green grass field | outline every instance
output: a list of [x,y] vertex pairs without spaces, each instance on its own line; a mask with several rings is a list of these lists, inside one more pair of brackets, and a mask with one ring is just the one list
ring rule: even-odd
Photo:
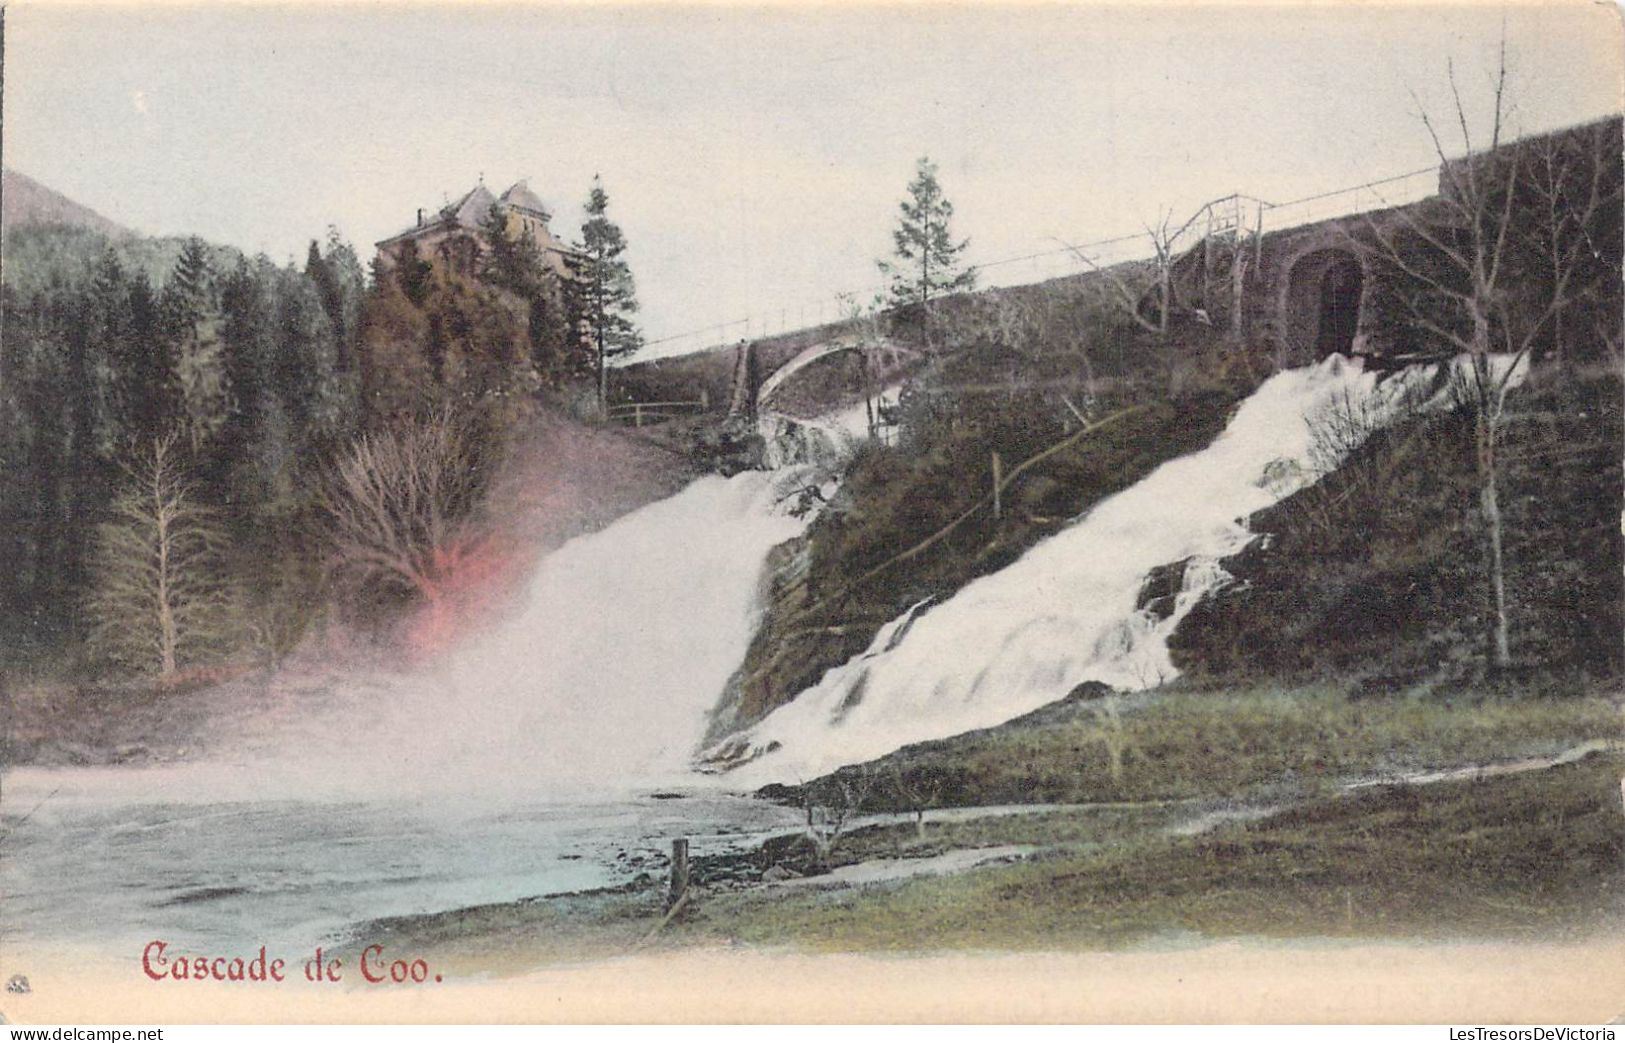
[[[1446,701],[1392,697],[1351,700],[1331,689],[1261,689],[1221,692],[1174,690],[1055,706],[999,727],[908,747],[871,764],[841,770],[836,776],[877,775],[868,806],[875,810],[905,808],[890,780],[898,773],[910,784],[936,789],[941,806],[1019,803],[1076,803],[1234,797],[1260,791],[1314,792],[1356,777],[1557,753],[1578,743],[1621,736],[1621,712],[1606,699]],[[795,789],[772,791],[794,799]]]
[[1518,937],[1598,930],[1618,917],[1625,864],[1625,815],[1619,787],[1625,759],[1613,753],[1559,768],[1482,781],[1382,787],[1314,800],[1262,820],[1181,838],[1153,828],[1134,834],[1015,818],[990,821],[1010,827],[1002,842],[1032,841],[1032,826],[1050,827],[1051,850],[1018,863],[859,889],[825,891],[757,890],[709,898],[673,930],[673,941],[731,941],[832,950],[883,950],[1089,948],[1184,936],[1355,937]]

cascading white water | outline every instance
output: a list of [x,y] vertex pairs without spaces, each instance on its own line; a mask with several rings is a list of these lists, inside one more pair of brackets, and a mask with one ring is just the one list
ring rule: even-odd
[[[1446,385],[1436,367],[1416,367],[1381,381],[1354,362],[1335,356],[1316,366],[1280,373],[1266,381],[1240,407],[1225,431],[1206,449],[1166,463],[1140,482],[1103,502],[1002,570],[970,583],[951,598],[922,612],[919,605],[882,630],[866,652],[825,674],[819,683],[759,722],[741,737],[758,759],[736,771],[735,782],[793,781],[890,752],[904,745],[1002,723],[1059,698],[1086,679],[1129,690],[1149,688],[1176,675],[1165,641],[1198,600],[1230,580],[1218,563],[1254,539],[1243,520],[1311,483],[1340,462],[1324,445],[1313,446],[1312,420],[1332,407],[1356,404],[1370,431],[1401,411],[1426,405],[1424,389]],[[1189,560],[1172,613],[1161,620],[1135,607],[1151,569]],[[1343,433],[1335,449],[1347,453],[1359,440]]]
[[[317,945],[328,931],[367,919],[622,882],[638,871],[621,852],[660,850],[672,835],[690,836],[697,852],[725,850],[796,822],[791,810],[720,794],[694,795],[688,765],[714,704],[749,646],[767,552],[802,529],[779,495],[805,476],[756,473],[703,479],[547,556],[532,575],[520,610],[427,673],[317,674],[278,682],[293,721],[277,718],[257,749],[158,768],[13,769],[6,778],[7,857],[0,862],[9,952],[81,936],[128,953],[158,930],[179,945],[235,945],[246,938],[291,946]],[[1171,672],[1163,640],[1198,598],[1226,580],[1217,562],[1252,538],[1238,521],[1336,464],[1310,452],[1306,416],[1347,392],[1382,414],[1435,375],[1412,371],[1381,387],[1355,367],[1336,361],[1267,381],[1210,448],[1166,465],[1001,571],[938,603],[918,603],[880,630],[870,649],[746,733],[758,750],[783,745],[719,784],[732,788],[775,777],[792,780],[918,741],[997,723],[1055,699],[1084,678],[1137,688]],[[1133,609],[1149,568],[1191,558],[1172,618],[1159,623]],[[689,800],[653,800],[646,791],[681,779]]]
[[436,795],[513,793],[524,799],[571,799],[657,787],[683,774],[728,678],[742,660],[756,624],[762,570],[768,552],[806,526],[779,502],[783,476],[751,471],[730,478],[702,477],[675,495],[625,515],[601,531],[572,540],[540,561],[516,612],[425,670],[352,679],[348,693],[319,723],[304,726],[297,739],[277,737],[260,777],[322,778],[324,789],[340,797],[412,792]]
[[[862,399],[812,419],[800,418],[767,411],[758,418],[757,429],[765,441],[764,464],[771,469],[804,463],[833,472],[843,471],[859,447],[871,438],[871,419],[879,411],[897,407],[902,385],[894,384],[878,391],[869,402]],[[885,440],[885,429],[878,436]]]
[[462,717],[459,729],[469,756],[485,764],[502,763],[517,775],[557,783],[651,780],[683,770],[731,673],[741,661],[754,630],[761,571],[769,549],[799,533],[805,524],[779,507],[770,475],[755,473],[699,479],[678,494],[634,512],[600,532],[568,543],[543,561],[528,589],[523,612],[454,656],[441,673]]

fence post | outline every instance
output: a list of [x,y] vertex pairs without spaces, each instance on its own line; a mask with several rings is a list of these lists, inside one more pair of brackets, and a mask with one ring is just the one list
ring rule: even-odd
[[672,841],[669,884],[666,905],[667,910],[673,908],[687,891],[690,882],[689,841],[685,838],[677,838]]
[[634,403],[634,428],[641,428],[642,420],[642,402]]
[[1254,250],[1255,256],[1254,261],[1255,273],[1261,263],[1263,215],[1264,209],[1264,203],[1260,200],[1257,205],[1254,240]]
[[700,391],[700,412],[704,413],[709,411],[710,406],[709,391],[708,387],[702,387]]
[[993,451],[992,457],[993,505],[993,516],[996,522],[1002,515],[1002,464],[999,452]]
[[1241,341],[1244,333],[1245,281],[1247,264],[1245,247],[1238,233],[1232,258],[1232,298],[1231,302],[1232,336],[1237,342]]

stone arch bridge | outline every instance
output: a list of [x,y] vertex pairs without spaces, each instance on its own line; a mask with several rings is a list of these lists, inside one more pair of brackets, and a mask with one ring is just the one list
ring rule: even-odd
[[686,355],[632,364],[615,370],[616,396],[627,403],[688,404],[690,411],[726,410],[728,417],[753,417],[760,411],[782,411],[811,417],[841,407],[868,387],[879,387],[896,380],[918,360],[918,351],[875,331],[854,329],[852,323],[838,323]]
[[[1370,251],[1364,248],[1376,231],[1386,231],[1406,219],[1405,211],[1424,202],[1405,207],[1342,216],[1266,233],[1241,222],[1205,235],[1170,259],[1166,284],[1171,321],[1194,321],[1229,330],[1236,339],[1272,353],[1278,360],[1310,360],[1333,354],[1387,356],[1402,354],[1409,345],[1400,342],[1391,326],[1383,322],[1377,301],[1382,276],[1371,269]],[[1151,320],[1160,311],[1163,289],[1156,285],[1140,299],[1139,312]]]
[[877,376],[895,371],[900,363],[914,356],[915,352],[885,337],[869,334],[848,333],[808,345],[764,374],[757,344],[743,343],[737,346],[728,402],[730,416],[755,416],[765,411],[778,400],[781,391],[807,369],[835,356],[852,356],[859,360],[864,377]]

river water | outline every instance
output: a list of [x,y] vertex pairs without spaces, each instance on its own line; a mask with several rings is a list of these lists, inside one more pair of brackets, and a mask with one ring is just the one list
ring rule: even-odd
[[514,616],[428,667],[350,677],[332,670],[321,697],[247,725],[229,753],[196,763],[143,768],[22,769],[7,773],[0,799],[0,946],[30,949],[77,942],[120,948],[160,937],[183,946],[313,945],[363,920],[615,884],[661,867],[671,837],[689,836],[696,854],[727,850],[794,823],[790,810],[727,793],[719,782],[690,775],[686,769],[727,678],[741,661],[755,624],[762,564],[769,550],[804,527],[781,503],[783,475],[748,473],[729,479],[709,477],[562,547],[540,563]]
[[[696,855],[736,850],[795,823],[793,811],[755,800],[722,794],[663,800],[633,795],[601,802],[452,803],[443,807],[419,800],[332,801],[287,799],[180,802],[162,798],[163,784],[134,769],[18,771],[6,780],[7,809],[40,807],[0,848],[0,886],[4,887],[0,945],[16,952],[72,944],[137,955],[147,941],[161,938],[190,951],[228,951],[265,944],[289,952],[333,941],[362,921],[623,883],[646,871],[659,877],[671,837],[687,836]],[[171,781],[207,787],[206,773],[157,770]]]

